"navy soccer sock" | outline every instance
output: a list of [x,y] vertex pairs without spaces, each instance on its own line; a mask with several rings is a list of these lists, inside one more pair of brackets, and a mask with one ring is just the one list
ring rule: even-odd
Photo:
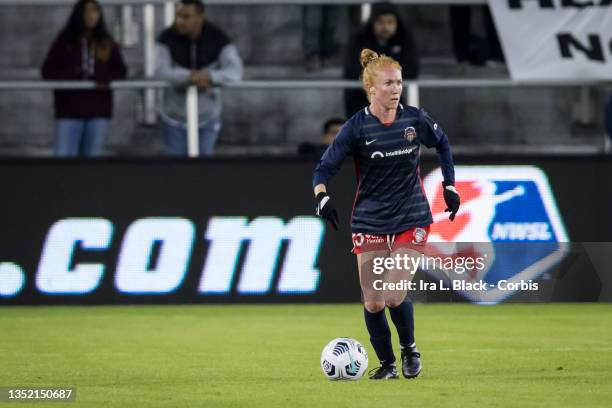
[[401,347],[413,346],[415,342],[414,333],[414,320],[413,305],[410,299],[406,298],[403,303],[395,307],[389,307],[390,315],[393,322],[396,327],[400,341]]
[[384,309],[375,313],[371,313],[366,309],[364,307],[364,316],[367,328],[370,335],[370,341],[382,366],[390,365],[395,362],[395,358],[392,347],[391,338],[391,333],[387,321]]

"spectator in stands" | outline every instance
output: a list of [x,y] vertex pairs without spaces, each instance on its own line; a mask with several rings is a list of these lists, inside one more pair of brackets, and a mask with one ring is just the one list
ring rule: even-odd
[[113,109],[112,91],[108,89],[108,81],[126,79],[126,68],[119,47],[113,39],[105,24],[102,9],[97,0],[79,0],[74,6],[66,26],[54,41],[43,64],[42,71],[43,78],[49,80],[91,80],[99,84],[96,90],[55,90],[55,154],[59,156],[95,156],[101,153],[106,136]]
[[[501,47],[498,35],[488,6],[481,6],[475,7],[467,5],[450,6],[451,25],[453,37],[453,52],[458,63],[468,63],[475,66],[481,66],[499,63],[504,63],[505,59]],[[479,36],[472,33],[472,12],[480,9],[481,13],[484,37]]]
[[301,143],[298,147],[298,154],[302,156],[309,157],[319,160],[322,155],[327,148],[333,141],[335,137],[344,123],[344,119],[334,117],[329,119],[324,123],[322,137],[322,143],[311,143],[307,142]]
[[168,155],[187,155],[186,109],[185,104],[187,86],[194,85],[199,88],[198,104],[199,112],[199,154],[205,156],[212,156],[221,127],[221,94],[217,86],[241,80],[243,73],[243,64],[236,47],[222,30],[206,19],[205,7],[201,0],[181,0],[178,4],[175,23],[172,27],[165,29],[158,37],[156,48],[156,75],[159,79],[169,81],[173,86],[166,90],[161,111],[162,126]]
[[302,20],[303,48],[305,63],[305,70],[309,72],[316,71],[329,62],[332,57],[337,53],[337,46],[336,42],[339,32],[345,24],[345,8],[337,5],[304,5],[302,8]]
[[[384,54],[399,62],[402,67],[402,75],[404,79],[413,79],[418,77],[419,71],[419,58],[416,45],[412,31],[402,21],[395,6],[388,2],[373,3],[371,10],[371,15],[366,25],[351,37],[345,56],[343,75],[345,79],[358,80],[361,72],[359,57],[362,49],[367,48],[372,50],[379,54]],[[348,118],[369,104],[365,92],[361,89],[347,89],[344,93],[345,109]]]

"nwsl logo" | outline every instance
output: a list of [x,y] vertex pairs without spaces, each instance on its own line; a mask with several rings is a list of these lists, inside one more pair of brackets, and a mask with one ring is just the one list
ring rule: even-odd
[[[475,255],[488,254],[487,268],[468,276],[467,280],[496,284],[501,280],[512,282],[535,279],[562,260],[566,254],[567,235],[546,176],[539,168],[531,166],[457,166],[455,185],[461,197],[461,207],[454,221],[449,221],[443,197],[441,172],[438,168],[425,177],[424,186],[432,211],[434,222],[431,227],[429,240],[439,251],[452,256],[469,253]],[[470,300],[497,303],[513,292],[496,290],[477,293],[463,292]]]

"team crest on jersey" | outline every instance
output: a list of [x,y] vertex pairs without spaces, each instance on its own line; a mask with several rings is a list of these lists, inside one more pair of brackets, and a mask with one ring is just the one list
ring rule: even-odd
[[404,134],[404,138],[410,142],[414,141],[415,140],[417,135],[414,127],[411,126],[406,128]]
[[412,243],[418,244],[424,242],[427,236],[427,232],[425,229],[416,227],[414,230],[413,235],[413,239]]
[[473,302],[496,303],[513,294],[512,290],[500,289],[500,281],[515,283],[537,279],[543,273],[558,264],[568,253],[568,237],[547,178],[542,170],[533,166],[456,166],[455,186],[461,197],[461,206],[453,223],[448,219],[443,194],[441,170],[437,168],[424,178],[424,186],[431,208],[434,222],[431,227],[428,242],[440,251],[453,257],[469,254],[485,256],[486,260],[483,270],[476,270],[464,276],[467,282],[486,282],[488,289],[483,291],[458,291]]

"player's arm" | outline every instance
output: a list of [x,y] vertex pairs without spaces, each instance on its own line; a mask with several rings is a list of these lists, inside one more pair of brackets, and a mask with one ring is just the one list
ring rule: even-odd
[[453,221],[460,207],[460,197],[454,185],[455,184],[454,163],[451,149],[448,137],[441,127],[423,110],[419,110],[419,116],[421,127],[420,137],[423,144],[429,148],[435,147],[437,152],[439,161],[443,176],[444,197],[447,207],[444,212],[450,212],[449,220]]
[[327,149],[319,161],[315,169],[313,177],[313,182],[314,194],[317,202],[316,211],[316,215],[328,220],[335,229],[338,230],[338,215],[334,205],[330,197],[327,193],[327,185],[331,178],[336,174],[347,155],[352,154],[356,145],[352,127],[347,121],[343,126],[332,143]]

